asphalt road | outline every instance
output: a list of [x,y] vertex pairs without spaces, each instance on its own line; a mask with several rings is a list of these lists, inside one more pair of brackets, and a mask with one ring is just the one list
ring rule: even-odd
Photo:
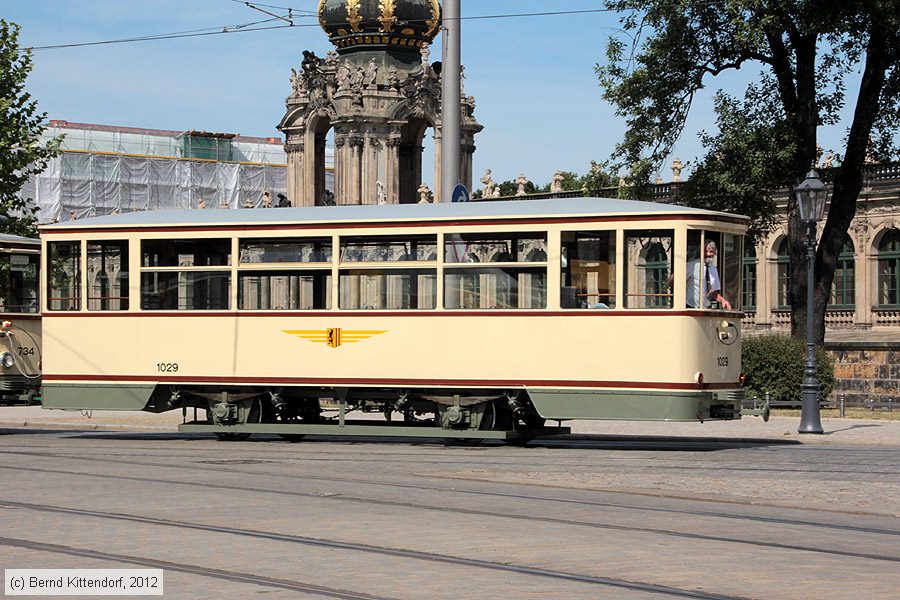
[[160,433],[0,428],[0,564],[5,568],[163,568],[165,598],[639,598],[896,598],[900,584],[900,445],[797,444],[792,440],[578,434],[518,448],[499,445],[454,448],[437,441],[307,439],[297,444],[263,436],[247,442],[218,442],[206,436]]

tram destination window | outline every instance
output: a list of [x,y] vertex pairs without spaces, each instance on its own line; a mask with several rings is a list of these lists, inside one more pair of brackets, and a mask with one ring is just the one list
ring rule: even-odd
[[81,241],[76,241],[48,242],[48,251],[46,272],[48,295],[47,301],[49,311],[81,310]]
[[674,254],[674,232],[670,230],[636,230],[625,232],[625,242],[624,285],[625,293],[624,304],[627,309],[668,309],[673,307],[672,279]]
[[331,308],[331,271],[254,271],[240,273],[238,293],[239,299],[238,305],[241,310],[326,310]]
[[407,236],[389,237],[385,236],[347,237],[340,239],[340,262],[398,262],[421,261],[435,261],[437,257],[437,235],[423,235],[421,236]]
[[2,253],[0,257],[0,310],[13,313],[38,313],[38,270],[40,259],[38,254]]
[[339,280],[340,308],[346,310],[427,310],[436,308],[437,278],[436,269],[355,269],[340,271]]
[[563,232],[561,239],[561,295],[560,300],[562,308],[616,308],[616,261],[616,231],[580,231],[578,232]]
[[290,239],[242,239],[239,248],[240,264],[275,263],[324,263],[332,261],[332,243],[330,238]]
[[128,241],[88,241],[87,246],[88,310],[93,311],[111,310],[115,311],[128,309],[129,304],[128,291]]
[[148,239],[142,241],[142,267],[198,267],[229,266],[231,262],[231,239]]

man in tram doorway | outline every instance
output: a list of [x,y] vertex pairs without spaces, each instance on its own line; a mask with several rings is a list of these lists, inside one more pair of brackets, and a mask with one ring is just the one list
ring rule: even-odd
[[717,246],[715,241],[710,240],[705,244],[703,264],[697,258],[688,262],[686,303],[689,308],[700,308],[701,284],[702,286],[703,308],[710,308],[713,301],[726,310],[731,310],[731,303],[721,294],[721,280],[716,266]]

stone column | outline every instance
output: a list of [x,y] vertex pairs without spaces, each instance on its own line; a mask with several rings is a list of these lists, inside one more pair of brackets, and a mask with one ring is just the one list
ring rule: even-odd
[[363,168],[363,150],[365,140],[363,136],[358,134],[351,134],[348,138],[348,143],[350,147],[350,158],[351,162],[350,173],[348,173],[349,183],[349,192],[347,204],[359,205],[364,203],[362,188],[364,175]]
[[440,125],[438,123],[434,128],[435,153],[434,170],[434,183],[433,187],[434,191],[434,203],[444,202],[441,197],[441,182],[442,146],[442,133]]
[[349,162],[347,159],[347,151],[348,147],[346,134],[335,132],[335,152],[334,156],[335,172],[335,203],[339,205],[347,204],[348,191],[347,186],[347,177]]
[[386,180],[385,182],[387,199],[389,204],[399,204],[401,200],[399,194],[400,184],[399,161],[399,148],[401,141],[399,132],[392,132],[386,143]]

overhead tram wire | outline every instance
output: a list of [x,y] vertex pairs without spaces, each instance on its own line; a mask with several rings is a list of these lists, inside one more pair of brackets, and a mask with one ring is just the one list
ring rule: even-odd
[[[32,51],[66,49],[72,48],[160,40],[165,40],[251,32],[290,28],[320,27],[319,22],[311,23],[298,23],[260,27],[254,26],[278,20],[289,20],[289,16],[285,15],[246,24],[170,33],[100,41],[39,46],[34,46],[22,49]],[[586,9],[582,10],[554,11],[464,16],[459,20],[477,20],[553,16],[559,16],[616,12],[610,9]],[[270,7],[270,5],[245,2],[241,0],[231,0],[246,5],[252,4],[259,6]],[[314,18],[318,15],[310,14],[295,15],[294,18]],[[289,7],[273,7],[287,10],[300,11]],[[427,22],[423,19],[416,21],[411,20],[407,22]]]

